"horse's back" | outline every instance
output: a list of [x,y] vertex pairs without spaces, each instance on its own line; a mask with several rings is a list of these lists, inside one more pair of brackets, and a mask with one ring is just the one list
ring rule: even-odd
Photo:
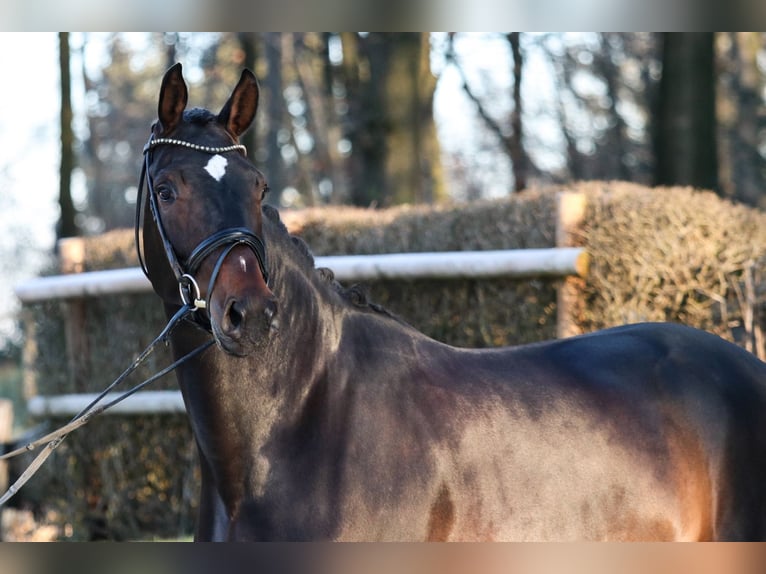
[[420,409],[431,422],[437,453],[431,457],[444,476],[434,494],[433,508],[442,508],[449,499],[453,518],[449,538],[556,539],[758,539],[765,538],[766,498],[762,487],[766,477],[766,365],[742,349],[715,336],[690,328],[665,324],[642,324],[607,330],[575,338],[502,350],[474,351],[438,349],[433,355],[434,365],[418,364],[418,371],[440,374],[421,376]]

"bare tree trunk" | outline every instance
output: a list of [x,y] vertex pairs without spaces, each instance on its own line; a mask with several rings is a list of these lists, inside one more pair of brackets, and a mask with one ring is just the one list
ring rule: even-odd
[[61,85],[61,101],[60,116],[61,146],[59,202],[61,214],[58,229],[58,238],[69,237],[78,235],[78,230],[75,220],[76,213],[71,194],[71,177],[75,162],[73,149],[74,137],[72,127],[71,85],[70,64],[69,33],[65,32],[59,32],[59,58]]
[[278,204],[283,190],[286,185],[286,177],[284,163],[281,154],[281,147],[279,141],[279,132],[282,125],[284,108],[283,87],[281,33],[270,32],[264,34],[265,55],[268,69],[265,85],[268,96],[267,104],[268,122],[268,128],[266,148],[267,152],[266,169],[271,193],[266,199],[271,203]]
[[554,80],[556,87],[555,91],[558,95],[555,102],[557,119],[565,142],[566,172],[563,180],[580,180],[585,178],[584,169],[585,162],[583,156],[577,148],[577,139],[569,126],[567,111],[562,95],[568,90],[571,83],[570,67],[568,62],[553,58],[552,62],[555,72]]
[[[375,59],[379,50],[370,44],[378,43],[381,39],[373,36],[363,39],[356,33],[347,32],[341,34],[343,57],[343,69],[348,105],[346,128],[346,136],[351,143],[352,151],[348,161],[348,168],[350,176],[350,199],[353,204],[366,207],[379,204],[385,196],[385,176],[384,171],[385,141],[383,136],[385,129],[385,123],[382,100],[382,90],[377,73],[373,73],[373,67],[377,70],[379,66]],[[381,59],[385,62],[385,55]]]
[[[257,53],[256,34],[252,32],[240,32],[237,36],[244,53],[244,66],[255,72],[257,65]],[[256,158],[257,134],[255,127],[251,127],[240,139],[247,149],[248,157],[254,162]]]
[[385,151],[386,203],[432,203],[440,192],[436,190],[439,157],[433,124],[433,94],[436,81],[430,72],[428,36],[422,33],[398,33],[393,35],[387,34],[387,42],[379,44],[387,55],[384,66],[378,70],[384,90],[383,112],[385,119]]
[[718,191],[718,168],[716,138],[715,82],[714,67],[714,33],[664,33],[663,62],[656,140],[656,183],[662,185],[686,185]]
[[174,65],[178,60],[178,54],[177,45],[180,39],[178,33],[174,32],[165,32],[163,38],[165,46],[165,68],[168,69]]
[[413,201],[431,203],[446,199],[446,191],[441,160],[441,153],[434,115],[434,101],[437,79],[431,71],[430,60],[430,35],[426,33],[419,33],[418,64],[415,77],[416,85],[416,100],[414,104],[416,114],[414,141],[416,152],[412,169],[416,182],[412,197]]
[[523,56],[520,43],[520,33],[516,32],[505,35],[512,52],[514,83],[512,89],[512,108],[509,114],[512,133],[508,134],[504,124],[506,119],[499,121],[491,116],[484,103],[474,92],[470,85],[454,50],[454,33],[450,34],[447,58],[457,69],[461,76],[463,83],[463,90],[476,107],[478,113],[487,127],[497,138],[511,161],[514,179],[514,191],[521,191],[527,187],[528,176],[530,168],[536,171],[524,146],[523,139],[523,103],[521,95],[521,85],[523,74]]
[[720,155],[719,175],[722,194],[726,196],[750,205],[766,207],[765,182],[762,167],[763,161],[759,153],[760,135],[766,123],[766,114],[763,110],[761,92],[764,85],[763,75],[759,70],[758,58],[761,51],[763,41],[760,33],[748,32],[736,32],[720,37],[727,49],[721,63],[721,87],[718,104],[720,127],[719,135]]
[[522,119],[523,105],[521,95],[521,87],[523,64],[523,57],[520,45],[520,32],[508,33],[507,38],[510,45],[513,59],[513,108],[511,112],[511,123],[512,133],[508,143],[508,151],[511,159],[514,178],[514,191],[518,192],[527,188],[527,159],[523,144],[523,128]]
[[430,70],[429,55],[429,35],[424,33],[372,33],[364,37],[353,34],[342,34],[345,79],[349,105],[347,133],[353,149],[349,163],[351,176],[351,201],[363,206],[413,202],[431,202],[443,198],[444,190],[438,142],[433,116],[433,98],[436,81]]
[[[308,106],[306,115],[311,132],[315,134],[313,155],[316,161],[312,162],[315,167],[310,169],[315,179],[313,186],[317,187],[320,201],[338,203],[347,197],[346,177],[343,168],[343,160],[338,151],[341,137],[340,127],[335,120],[333,109],[333,96],[327,84],[329,63],[326,52],[318,55],[307,46],[302,34],[296,34],[295,66],[298,79]],[[326,189],[327,182],[331,183],[333,189]]]
[[625,162],[626,148],[625,136],[627,129],[625,122],[617,107],[620,100],[619,86],[619,69],[612,59],[613,50],[609,43],[611,34],[601,33],[601,40],[602,50],[596,55],[594,66],[606,83],[607,93],[609,100],[608,108],[612,125],[608,130],[606,134],[610,162],[604,164],[607,170],[604,175],[599,174],[599,178],[610,177],[616,177],[621,180],[629,180],[630,176]]

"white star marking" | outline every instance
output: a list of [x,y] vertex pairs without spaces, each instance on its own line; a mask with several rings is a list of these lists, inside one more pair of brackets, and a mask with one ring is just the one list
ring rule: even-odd
[[228,162],[226,158],[218,154],[211,157],[204,169],[217,181],[220,181],[225,174]]

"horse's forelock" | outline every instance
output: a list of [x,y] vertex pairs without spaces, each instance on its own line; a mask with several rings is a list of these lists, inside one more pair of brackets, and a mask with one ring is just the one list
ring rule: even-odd
[[203,108],[196,107],[184,111],[183,117],[186,122],[198,125],[204,125],[215,120],[217,116],[208,110]]

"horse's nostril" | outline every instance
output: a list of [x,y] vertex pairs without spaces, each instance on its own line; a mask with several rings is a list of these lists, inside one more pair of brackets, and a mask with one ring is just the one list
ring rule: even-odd
[[247,339],[255,340],[262,331],[272,332],[278,330],[279,325],[277,319],[278,309],[276,301],[271,298],[245,297],[238,299],[231,297],[226,304],[219,325],[220,333],[233,340]]
[[245,317],[245,312],[238,303],[237,301],[232,301],[229,305],[226,316],[228,319],[229,326],[231,331],[235,331],[239,329],[244,321]]

